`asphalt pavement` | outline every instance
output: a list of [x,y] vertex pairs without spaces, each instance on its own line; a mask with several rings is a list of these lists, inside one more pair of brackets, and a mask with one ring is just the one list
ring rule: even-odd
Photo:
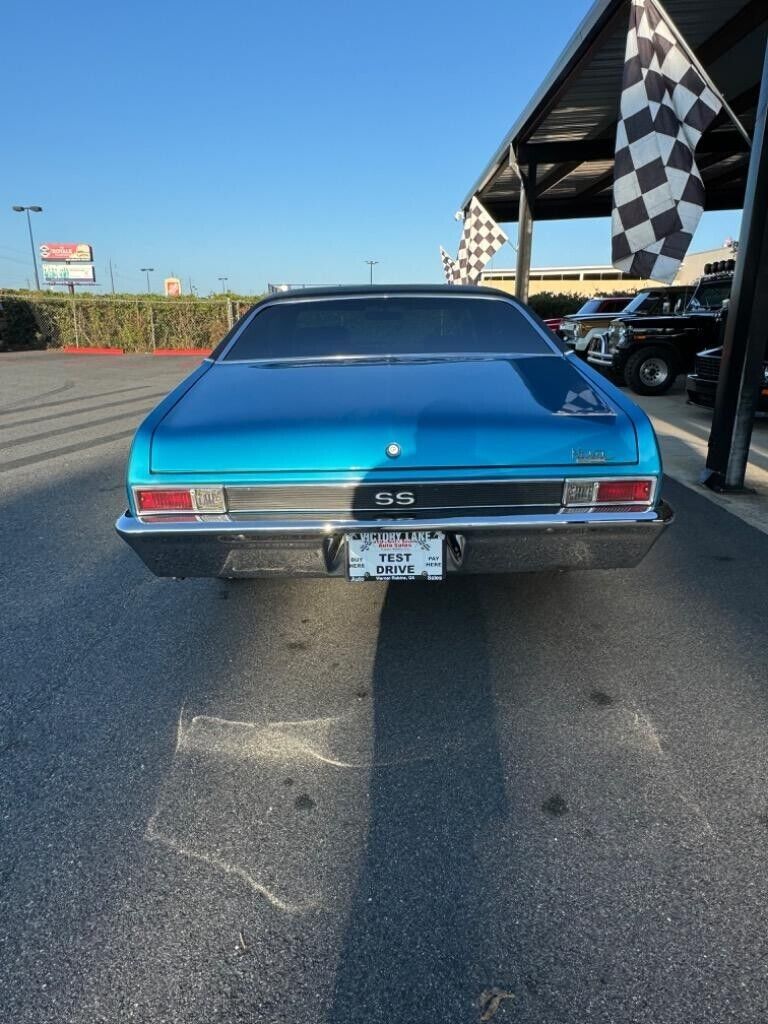
[[112,529],[123,506],[122,473],[132,431],[143,413],[193,365],[184,359],[0,355],[0,1020],[20,1024],[247,1021],[304,1024],[476,1022],[484,1015],[498,1024],[765,1022],[768,1017],[768,646],[768,537],[674,480],[664,486],[678,519],[637,570],[560,575],[452,579],[443,584],[348,585],[342,581],[170,581],[153,578]]

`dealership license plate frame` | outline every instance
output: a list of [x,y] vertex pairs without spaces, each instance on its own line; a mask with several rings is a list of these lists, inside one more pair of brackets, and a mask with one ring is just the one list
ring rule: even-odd
[[[361,530],[347,535],[347,579],[352,582],[413,582],[419,580],[431,582],[442,582],[445,577],[446,553],[446,540],[444,532],[432,530]],[[400,571],[386,572],[371,572],[377,565],[398,566],[409,566],[410,561],[398,561],[377,562],[376,557],[385,554],[414,554],[413,544],[422,548],[415,553],[423,555],[418,563],[413,563],[417,571],[410,573]],[[412,545],[407,549],[402,543],[405,539]],[[394,542],[401,542],[402,547],[400,551],[395,549],[399,546]]]

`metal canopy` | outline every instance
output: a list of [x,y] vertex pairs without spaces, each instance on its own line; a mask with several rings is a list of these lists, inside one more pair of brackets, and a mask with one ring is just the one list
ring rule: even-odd
[[[521,173],[524,178],[528,201],[535,220],[565,219],[611,215],[613,154],[629,13],[629,0],[596,0],[540,89],[527,106],[464,201],[465,209],[474,193],[498,222],[517,220],[520,212]],[[754,124],[768,29],[768,0],[665,0],[665,8],[751,136]],[[705,184],[707,209],[735,209],[743,205],[749,154],[745,143],[723,112],[698,143],[697,162]]]

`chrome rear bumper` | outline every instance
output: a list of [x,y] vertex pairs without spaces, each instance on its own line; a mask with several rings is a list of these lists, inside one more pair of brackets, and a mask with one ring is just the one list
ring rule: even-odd
[[672,509],[663,501],[655,509],[638,512],[577,511],[555,514],[425,519],[386,519],[360,522],[223,520],[175,523],[158,522],[146,523],[126,513],[116,523],[117,532],[136,552],[154,574],[165,577],[254,578],[276,576],[303,577],[346,577],[346,535],[367,530],[440,530],[447,536],[446,572],[479,574],[635,567],[641,561],[673,518]]

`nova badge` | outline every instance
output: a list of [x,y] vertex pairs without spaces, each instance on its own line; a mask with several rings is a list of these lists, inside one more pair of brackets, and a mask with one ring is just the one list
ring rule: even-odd
[[571,448],[571,456],[573,461],[580,464],[584,464],[605,463],[611,461],[611,457],[603,450],[587,450],[579,448]]

